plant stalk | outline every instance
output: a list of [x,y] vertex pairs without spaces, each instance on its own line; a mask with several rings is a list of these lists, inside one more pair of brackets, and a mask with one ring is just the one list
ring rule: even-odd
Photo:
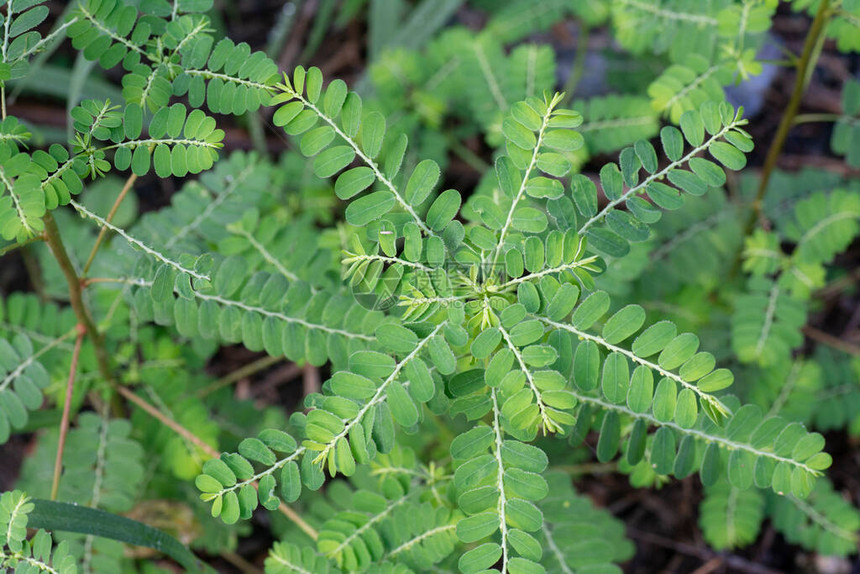
[[785,144],[789,132],[797,115],[805,91],[821,50],[817,48],[830,14],[829,10],[830,0],[822,0],[805,41],[803,51],[798,62],[795,82],[790,99],[767,154],[764,164],[756,196],[753,202],[753,210],[746,224],[744,238],[751,233],[757,219],[762,218],[762,205],[767,189],[770,178]]
[[[137,178],[137,174],[132,174],[126,181],[121,191],[106,218],[106,222],[110,223],[121,203],[127,194],[132,188]],[[108,230],[107,226],[102,226],[96,241],[90,253],[83,269],[82,276],[85,277],[106,235]]]
[[104,341],[84,301],[80,278],[76,272],[62,239],[54,217],[49,210],[43,219],[45,223],[45,239],[63,273],[69,286],[69,299],[78,321],[86,330],[88,337],[92,339],[100,374],[109,383],[114,383],[114,377],[110,367]]
[[798,125],[806,123],[823,122],[834,122],[843,117],[838,114],[828,113],[811,113],[809,114],[800,114],[796,116],[793,121],[793,125]]
[[[795,123],[803,96],[820,53],[820,39],[823,35],[830,13],[830,0],[822,0],[805,40],[801,56],[797,61],[797,69],[795,81],[789,102],[782,116],[775,135],[768,150],[762,170],[757,191],[752,203],[752,208],[743,229],[742,239],[748,238],[754,229],[757,221],[764,221],[763,203],[771,176],[785,144],[789,132]],[[740,271],[743,257],[741,248],[737,253],[729,274],[729,279],[734,279]]]
[[580,22],[577,46],[573,64],[568,78],[563,89],[564,94],[564,98],[561,105],[567,107],[573,99],[575,90],[585,71],[585,61],[587,54],[589,43],[589,38],[590,28],[583,23]]
[[250,376],[283,360],[283,357],[275,357],[267,355],[253,362],[243,366],[228,374],[196,392],[194,396],[198,398],[202,398],[224,387],[232,384],[243,378]]
[[220,453],[210,445],[205,442],[199,437],[171,418],[165,415],[156,408],[124,386],[118,385],[114,385],[114,389],[122,396],[136,405],[163,424],[196,446],[198,448],[212,458],[218,458]]
[[[125,387],[114,384],[115,390],[124,397],[129,400],[166,426],[199,448],[212,458],[217,458],[221,455],[216,449],[206,443],[202,439],[174,420],[161,412],[154,406]],[[290,507],[281,501],[279,511],[292,521],[315,541],[318,537],[318,532]],[[258,484],[255,480],[252,484],[254,488],[258,489]]]
[[855,357],[860,357],[860,348],[852,344],[812,326],[807,325],[802,328],[804,334],[814,340]]
[[0,258],[11,252],[17,249],[39,241],[44,241],[45,239],[44,235],[40,234],[29,238],[21,242],[17,242],[6,246],[0,249]]
[[86,332],[83,326],[79,323],[77,326],[77,336],[71,362],[70,371],[68,377],[61,423],[51,491],[51,500],[55,501],[57,497],[60,483],[60,479],[62,471],[62,463],[64,448],[69,427],[70,411],[72,399],[74,384],[83,338]]
[[44,237],[67,281],[71,305],[80,325],[82,325],[93,344],[100,374],[109,383],[114,384],[115,380],[109,364],[108,356],[104,341],[83,300],[81,280],[78,276],[69,257],[52,214],[49,210],[43,218],[45,224]]

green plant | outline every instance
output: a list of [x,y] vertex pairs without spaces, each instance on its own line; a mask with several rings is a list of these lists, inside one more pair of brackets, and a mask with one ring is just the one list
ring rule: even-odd
[[[265,561],[265,572],[614,572],[633,552],[620,521],[574,490],[564,468],[584,458],[591,443],[598,463],[613,463],[640,488],[698,474],[705,491],[699,520],[706,539],[717,550],[752,543],[766,515],[790,541],[820,552],[844,555],[856,550],[858,513],[822,475],[833,461],[818,430],[860,429],[855,348],[801,352],[810,312],[860,228],[858,184],[823,173],[790,178],[774,168],[800,100],[826,32],[848,48],[857,2],[818,2],[788,109],[760,176],[726,177],[745,168],[753,145],[742,110],[727,103],[723,87],[762,71],[756,55],[775,12],[776,2],[611,1],[588,6],[555,0],[536,13],[529,2],[475,2],[490,15],[484,31],[419,29],[433,6],[430,0],[386,14],[370,2],[371,63],[362,95],[310,65],[281,75],[269,55],[218,37],[208,16],[212,0],[81,0],[44,40],[34,30],[49,14],[39,1],[7,0],[3,24],[0,229],[3,255],[20,248],[38,270],[33,293],[12,293],[0,303],[0,444],[14,432],[39,431],[36,449],[23,465],[18,489],[0,498],[0,565],[25,571],[135,572],[142,561],[126,555],[120,542],[161,549],[189,570],[207,570],[182,543],[243,565],[233,550],[255,512],[270,511],[275,543]],[[123,71],[119,100],[68,97],[71,143],[30,151],[31,128],[6,112],[6,82],[27,77],[29,59],[67,33],[80,59]],[[574,99],[583,64],[578,56],[564,92],[555,92],[555,52],[520,40],[571,15],[585,30],[609,23],[622,47],[659,69],[632,94]],[[286,359],[322,381],[288,410],[236,400],[230,385]],[[262,152],[222,154],[225,133],[212,114],[239,116],[252,132],[265,112],[296,146],[275,162]],[[139,215],[131,191],[139,177],[188,178],[167,207]],[[261,357],[220,379],[205,370],[219,348],[238,343]],[[479,174],[473,190],[443,189],[452,154]],[[852,157],[852,83],[833,148]],[[618,162],[599,165],[593,178],[582,171],[599,154],[618,151]],[[401,19],[414,36],[386,34],[388,18]],[[27,523],[54,531],[57,546],[43,529],[26,541]],[[442,14],[452,14],[461,3],[447,1]],[[319,16],[327,26],[333,2]]]

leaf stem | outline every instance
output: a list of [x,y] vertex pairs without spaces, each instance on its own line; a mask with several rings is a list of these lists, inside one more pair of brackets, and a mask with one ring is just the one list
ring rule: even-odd
[[40,234],[34,236],[27,239],[22,242],[17,242],[6,246],[0,249],[0,258],[7,254],[19,248],[24,247],[32,243],[39,241],[44,241],[45,239],[44,234]]
[[580,330],[572,325],[558,322],[542,317],[535,317],[546,325],[572,333],[581,339],[591,341],[602,347],[608,351],[621,354],[636,364],[641,365],[660,375],[677,383],[683,388],[691,390],[702,403],[707,403],[718,412],[727,415],[731,414],[731,410],[726,406],[715,396],[703,391],[677,374],[663,368],[658,364],[642,358],[631,351],[610,343],[603,338]]
[[516,194],[512,199],[512,203],[503,226],[500,232],[499,239],[496,246],[493,250],[493,258],[492,263],[494,267],[497,262],[499,256],[504,245],[506,235],[513,222],[514,215],[519,203],[526,193],[529,179],[537,163],[544,136],[553,112],[556,107],[560,103],[561,99],[557,93],[554,98],[547,102],[547,108],[542,120],[538,133],[535,146],[528,166],[522,174],[522,179],[521,184]]
[[439,235],[430,229],[392,182],[382,171],[377,163],[365,153],[352,137],[348,136],[333,119],[328,116],[318,107],[305,98],[302,94],[298,92],[285,80],[285,84],[279,84],[275,87],[287,94],[317,115],[322,121],[330,126],[334,131],[348,146],[352,148],[358,158],[373,171],[378,181],[393,194],[396,202],[404,209],[423,232],[430,236],[440,237]]
[[234,566],[245,574],[263,574],[263,571],[258,568],[238,554],[228,550],[224,550],[219,554],[222,558]]
[[386,399],[388,386],[396,380],[404,366],[417,357],[421,351],[438,332],[445,326],[447,322],[442,322],[434,328],[432,332],[418,342],[414,349],[399,362],[391,373],[379,386],[372,397],[368,401],[354,416],[344,422],[344,427],[319,453],[314,460],[315,464],[320,461],[325,462],[339,439],[347,437],[353,426],[360,422],[369,410]]
[[172,260],[165,255],[151,248],[141,241],[129,235],[122,229],[112,224],[73,200],[72,199],[69,203],[80,215],[94,221],[103,227],[107,228],[121,236],[133,246],[141,250],[167,265],[198,280],[209,281],[211,277],[198,273],[192,269],[187,268],[178,262]]
[[542,399],[540,390],[536,386],[533,375],[526,364],[521,354],[512,341],[508,332],[499,324],[498,328],[507,346],[516,359],[519,366],[526,379],[528,384],[535,396],[535,400],[539,410],[542,428],[545,435],[549,432],[560,432],[562,429],[547,415],[547,408]]
[[[541,271],[524,275],[520,277],[509,280],[498,287],[498,290],[501,291],[519,284],[546,276],[583,267],[595,262],[599,258],[596,256],[591,256],[586,258],[581,259],[555,267],[545,269]],[[583,244],[581,241],[576,256],[579,257],[582,251]]]
[[[110,223],[124,198],[131,189],[138,177],[136,174],[132,174],[126,181],[121,191],[113,205],[105,220],[108,223]],[[107,226],[103,226],[100,231],[96,241],[88,257],[82,273],[82,277],[86,276],[97,252],[103,242],[108,230]]]
[[501,410],[498,404],[497,395],[497,390],[491,387],[490,394],[492,404],[493,420],[492,429],[494,434],[493,455],[496,460],[497,468],[496,486],[499,492],[499,497],[497,509],[499,520],[499,530],[501,535],[502,561],[501,573],[506,574],[508,571],[508,544],[509,546],[507,523],[506,509],[507,503],[505,489],[504,487],[505,483],[504,462],[502,458],[503,432],[500,421]]
[[794,496],[789,496],[788,499],[813,521],[823,529],[854,544],[856,544],[860,538],[857,533],[842,528],[828,517],[820,512],[812,505]]
[[678,167],[686,164],[700,153],[708,149],[728,132],[732,129],[747,123],[747,121],[739,118],[737,113],[734,119],[706,141],[693,149],[683,157],[647,177],[641,182],[630,188],[619,197],[608,202],[606,206],[582,225],[577,234],[582,235],[594,224],[600,220],[617,205],[628,200],[632,196],[646,190],[650,183],[661,180]]
[[83,340],[86,330],[83,325],[79,323],[76,328],[77,334],[74,350],[72,355],[71,364],[66,389],[65,399],[61,421],[59,439],[55,461],[51,493],[51,501],[56,500],[59,488],[62,469],[62,459],[69,426],[70,410],[77,367]]
[[542,530],[548,548],[558,563],[562,574],[574,574],[574,571],[570,569],[563,553],[554,539],[552,529],[546,524],[542,524]]
[[776,454],[772,447],[755,447],[751,443],[737,441],[722,435],[712,433],[696,428],[685,428],[674,422],[658,420],[652,413],[636,412],[622,404],[615,404],[575,389],[569,389],[579,403],[591,404],[605,410],[611,410],[623,415],[642,420],[648,424],[657,427],[667,427],[682,435],[689,436],[706,443],[715,443],[720,447],[730,451],[735,450],[747,452],[758,458],[768,458],[776,464],[784,463],[809,473],[813,476],[821,476],[822,472],[789,457]]

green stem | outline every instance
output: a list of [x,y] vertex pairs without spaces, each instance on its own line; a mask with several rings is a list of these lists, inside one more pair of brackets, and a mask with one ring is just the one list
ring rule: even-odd
[[7,254],[17,249],[38,241],[44,241],[45,239],[43,235],[37,235],[20,242],[13,243],[2,248],[0,248],[0,258]]
[[553,470],[558,470],[574,476],[600,474],[607,474],[617,472],[619,466],[617,462],[597,463],[588,463],[552,466]]
[[582,23],[580,25],[576,53],[569,77],[563,89],[564,95],[564,99],[562,102],[562,107],[568,106],[572,100],[576,88],[584,72],[585,64],[585,57],[587,56],[589,36],[590,29]]
[[448,142],[452,151],[470,167],[480,174],[486,173],[491,166],[461,142],[459,138],[453,135],[448,135]]
[[843,117],[838,114],[824,113],[811,113],[809,114],[800,114],[794,117],[793,121],[793,125],[798,125],[806,123],[823,122],[834,122]]
[[796,57],[792,57],[794,58],[784,60],[770,59],[757,59],[757,63],[758,62],[764,65],[769,65],[781,67],[794,67],[796,64]]
[[756,196],[753,202],[753,211],[750,215],[745,228],[744,237],[748,236],[755,224],[756,219],[761,216],[762,206],[770,178],[785,144],[789,132],[797,115],[808,81],[817,61],[817,56],[820,55],[819,40],[823,35],[826,24],[830,14],[829,10],[830,0],[822,0],[805,41],[803,51],[798,63],[796,79],[790,99],[767,154],[761,176]]
[[267,157],[267,146],[264,132],[262,119],[260,115],[257,111],[250,111],[245,114],[248,129],[254,149],[263,157]]
[[[801,56],[797,63],[797,73],[791,96],[770,146],[763,166],[758,188],[752,203],[752,209],[745,224],[742,237],[747,238],[754,229],[757,220],[763,220],[762,209],[770,178],[785,144],[789,132],[795,121],[808,81],[820,55],[820,39],[823,35],[830,13],[830,0],[822,0],[806,38]],[[728,278],[735,278],[740,270],[742,260],[742,250],[738,250]]]
[[29,246],[25,246],[20,252],[25,268],[33,289],[40,301],[44,302],[48,300],[45,288],[43,274],[36,257]]
[[198,398],[202,398],[226,386],[233,384],[241,379],[252,375],[283,360],[283,357],[277,357],[267,355],[234,371],[215,381],[211,384],[201,389],[194,394]]

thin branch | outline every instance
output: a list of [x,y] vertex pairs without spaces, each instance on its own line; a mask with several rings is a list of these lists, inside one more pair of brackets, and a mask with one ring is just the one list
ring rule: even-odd
[[155,418],[160,422],[196,446],[202,451],[213,458],[218,458],[220,453],[210,445],[206,443],[199,437],[171,418],[166,416],[155,407],[134,393],[126,387],[119,385],[115,385],[114,388],[117,392]]
[[[132,174],[127,180],[106,218],[106,222],[110,223],[118,209],[121,203],[127,194],[132,188],[137,178],[137,174]],[[103,242],[108,230],[108,227],[102,227],[95,243],[90,253],[82,272],[82,276],[86,276],[97,252]]]
[[[260,307],[248,305],[242,302],[218,296],[204,294],[198,291],[192,290],[193,297],[202,300],[210,300],[225,306],[237,307],[248,312],[253,312],[266,317],[273,317],[287,323],[299,324],[309,329],[314,329],[342,336],[346,338],[368,341],[375,341],[374,337],[367,335],[352,332],[341,329],[333,328],[320,324],[309,322],[303,319],[292,317]],[[108,283],[116,283],[151,288],[153,283],[144,279],[122,278],[100,278],[93,280],[84,280],[88,284],[97,282]]]
[[567,107],[573,99],[574,93],[585,70],[585,60],[588,52],[589,42],[590,28],[581,21],[579,25],[576,51],[574,60],[567,80],[563,88],[564,98],[561,105]]
[[198,398],[202,398],[224,387],[232,384],[243,378],[250,376],[283,360],[283,357],[275,357],[266,355],[258,360],[243,366],[222,377],[196,392],[194,396]]
[[45,241],[45,238],[43,234],[39,234],[22,241],[24,242],[19,242],[13,243],[2,248],[0,248],[0,258],[7,254],[17,249],[39,241]]
[[447,134],[446,137],[448,144],[451,149],[461,160],[479,174],[483,174],[492,167],[492,166],[461,142],[459,138],[451,134]]
[[209,276],[203,275],[185,267],[178,262],[172,260],[165,255],[151,248],[141,241],[131,236],[122,229],[115,226],[105,219],[92,212],[72,199],[69,203],[81,215],[96,222],[100,225],[113,231],[122,237],[133,246],[141,250],[165,264],[198,280],[208,281],[212,280]]
[[813,506],[802,500],[794,496],[790,496],[789,500],[793,503],[814,522],[823,529],[838,537],[855,544],[860,540],[860,535],[856,532],[849,531],[839,526],[817,510]]
[[856,357],[860,356],[860,347],[852,344],[809,325],[802,327],[803,333],[807,336],[816,341]]
[[81,283],[82,287],[87,287],[93,284],[104,283],[115,283],[129,285],[137,285],[137,283],[132,280],[125,278],[101,277],[95,278],[82,278]]
[[512,341],[508,332],[500,324],[498,328],[507,346],[516,359],[521,371],[525,376],[527,382],[531,390],[535,396],[536,403],[539,409],[543,430],[546,435],[548,431],[553,432],[560,432],[562,429],[547,415],[547,407],[543,401],[540,390],[537,387],[532,373],[526,364],[522,355]]
[[657,3],[651,3],[638,0],[621,0],[620,4],[625,5],[650,13],[659,18],[674,21],[681,21],[710,26],[716,26],[718,23],[717,19],[712,17],[698,14],[663,8]]
[[743,236],[748,236],[754,227],[756,220],[762,217],[763,200],[767,190],[769,181],[786,141],[789,132],[799,109],[803,95],[806,89],[809,72],[816,66],[816,46],[819,38],[824,32],[830,13],[829,8],[830,0],[821,0],[818,10],[807,35],[801,57],[798,62],[796,79],[789,102],[783,114],[776,133],[771,141],[762,171],[756,196],[753,202],[753,210],[747,222]]
[[380,261],[384,263],[395,264],[399,264],[408,267],[410,267],[424,271],[428,273],[433,273],[434,269],[417,262],[410,261],[399,257],[390,257],[382,255],[360,254],[351,254],[351,253],[342,259],[342,263],[345,265],[349,265],[358,261]]
[[[548,268],[536,273],[532,273],[516,278],[510,280],[498,287],[498,290],[503,290],[525,282],[540,278],[544,276],[567,271],[571,271],[576,268],[583,267],[595,262],[599,258],[596,256],[591,256],[586,258],[578,260],[552,268]],[[575,257],[578,257],[583,249],[583,243],[581,242]]]
[[499,492],[499,497],[497,509],[499,518],[499,529],[501,537],[502,559],[502,574],[507,572],[509,556],[508,550],[507,505],[506,495],[504,486],[505,482],[504,461],[502,460],[503,432],[500,421],[500,409],[497,398],[497,390],[491,387],[490,394],[492,405],[493,421],[492,428],[494,435],[494,442],[493,455],[496,460],[497,468],[496,486]]
[[822,472],[812,468],[806,464],[785,456],[778,455],[771,448],[761,448],[754,446],[750,443],[740,442],[703,430],[683,427],[674,422],[660,421],[652,414],[636,412],[626,406],[609,402],[600,398],[583,393],[575,389],[570,389],[569,392],[581,403],[592,404],[604,410],[611,410],[636,419],[640,419],[651,425],[670,428],[679,434],[689,436],[706,443],[715,443],[720,447],[729,451],[735,450],[748,452],[757,458],[769,458],[776,464],[785,463],[793,467],[801,469],[813,476],[821,476]]
[[357,539],[361,539],[362,535],[385,518],[398,507],[404,503],[415,494],[419,490],[414,490],[396,500],[392,501],[380,512],[375,514],[348,536],[342,540],[339,545],[329,552],[326,552],[327,555],[338,555],[348,548],[353,541]]
[[26,369],[37,361],[39,357],[48,352],[55,347],[59,346],[68,338],[76,333],[77,327],[62,335],[49,340],[44,346],[20,362],[17,367],[9,372],[0,382],[0,392],[4,391],[15,380],[22,375]]
[[506,111],[508,107],[508,103],[505,97],[502,93],[499,83],[494,74],[491,66],[487,58],[481,43],[476,41],[471,44],[482,74],[490,92],[498,108],[502,111]]
[[[166,426],[199,448],[212,458],[219,458],[220,454],[217,450],[180,424],[162,413],[156,408],[124,386],[114,385],[114,389],[120,394]],[[317,532],[308,524],[293,510],[282,501],[278,509],[312,538],[316,540],[318,536]],[[256,480],[252,482],[253,488],[258,489],[258,484]]]
[[108,357],[104,341],[85,304],[82,297],[82,287],[81,282],[67,253],[55,221],[50,211],[43,218],[45,225],[44,236],[59,266],[67,280],[71,305],[79,323],[85,328],[87,334],[93,343],[99,371],[103,378],[111,384],[115,381],[109,364]]
[[[628,527],[627,532],[631,539],[644,543],[669,548],[681,554],[696,557],[704,561],[709,561],[718,555],[711,550],[683,542],[668,539],[653,533],[638,530]],[[767,567],[749,561],[739,556],[731,555],[722,556],[726,565],[735,570],[749,574],[778,574],[778,572]]]
[[290,281],[298,281],[300,280],[296,274],[286,269],[276,256],[272,255],[252,234],[240,228],[233,232],[246,239],[251,244],[253,248],[257,250],[267,263],[271,265],[283,276]]
[[386,399],[388,386],[396,380],[405,365],[417,357],[425,346],[440,332],[447,322],[443,322],[436,326],[432,332],[418,342],[414,349],[397,364],[392,372],[378,387],[374,394],[368,401],[354,416],[344,422],[344,428],[328,442],[313,462],[326,461],[332,450],[340,439],[348,436],[353,427],[361,421],[366,413],[372,408]]
[[493,251],[493,267],[497,262],[505,241],[506,235],[513,222],[514,214],[520,202],[525,195],[530,177],[537,164],[540,149],[543,144],[543,139],[553,112],[556,107],[560,102],[561,97],[556,97],[547,103],[547,108],[542,120],[529,164],[522,174],[522,180],[519,188],[516,194],[512,199],[512,203],[503,226],[500,232],[499,239]]
[[388,177],[383,173],[378,164],[363,151],[353,138],[347,135],[333,119],[324,114],[322,110],[308,100],[285,81],[284,85],[280,83],[277,87],[301,103],[306,108],[314,112],[320,119],[331,127],[334,131],[348,146],[352,148],[358,158],[373,171],[378,181],[393,194],[395,200],[413,220],[423,232],[430,236],[440,237],[437,233],[430,229]]
[[646,190],[648,185],[655,181],[658,181],[668,176],[668,174],[677,168],[688,163],[693,158],[710,147],[732,129],[745,124],[746,120],[736,118],[714,135],[681,158],[647,177],[635,186],[631,187],[619,197],[611,201],[600,211],[582,224],[578,231],[578,235],[583,235],[592,225],[599,221],[618,204],[625,202],[631,197]]
[[755,357],[760,358],[774,323],[777,305],[779,298],[780,290],[779,283],[774,283],[768,298],[768,305],[766,309],[764,322],[755,349]]
[[834,122],[843,117],[838,114],[826,113],[811,113],[807,114],[801,114],[797,115],[793,118],[792,125],[797,125],[806,123],[829,122]]
[[550,320],[543,317],[536,317],[542,322],[557,329],[565,330],[574,334],[581,339],[591,341],[611,352],[619,353],[637,364],[642,365],[661,376],[677,382],[683,388],[688,389],[695,393],[702,403],[707,403],[720,413],[731,414],[730,410],[715,396],[703,391],[696,385],[689,382],[677,374],[665,369],[658,364],[640,357],[631,351],[610,343],[603,338],[580,330],[571,325]]
[[860,279],[860,267],[854,271],[843,276],[826,285],[817,291],[815,293],[815,298],[825,300],[837,296],[844,290],[850,287]]
[[456,524],[446,524],[426,531],[408,540],[384,556],[383,560],[388,560],[410,549],[421,542],[438,534],[456,529]]
[[69,426],[70,411],[77,367],[83,340],[86,330],[80,323],[77,327],[77,336],[71,362],[70,370],[67,382],[65,398],[60,428],[60,432],[54,469],[51,493],[51,501],[56,500],[60,483],[60,478],[62,471],[62,461],[65,444]]
[[245,574],[262,574],[264,572],[238,554],[227,550],[223,550],[219,553],[221,557]]
[[563,553],[555,541],[552,531],[545,522],[542,526],[542,530],[548,548],[551,553],[558,563],[562,574],[574,574],[574,573],[567,564],[566,560]]

